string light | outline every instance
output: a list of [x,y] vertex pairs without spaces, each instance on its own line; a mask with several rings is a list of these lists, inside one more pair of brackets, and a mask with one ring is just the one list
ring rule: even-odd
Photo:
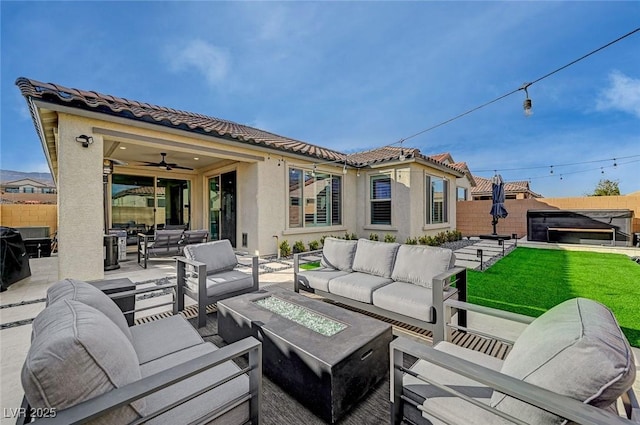
[[[561,176],[573,175],[574,174],[586,173],[595,171],[600,170],[600,174],[605,174],[604,168],[614,168],[613,164],[608,166],[604,166],[573,171],[563,172]],[[544,175],[522,178],[514,178],[511,180],[527,180],[530,184],[534,180],[536,180],[555,177],[551,174]],[[618,169],[618,166],[621,166],[640,162],[640,159],[636,159],[628,161],[616,163],[615,169]],[[631,157],[636,157],[640,156],[640,155],[636,155]]]
[[[640,27],[631,31],[604,45],[554,70],[530,82],[522,84],[520,87],[482,104],[441,122],[409,136],[403,138],[398,142],[382,146],[379,148],[390,147],[396,145],[405,141],[416,137],[450,123],[472,113],[488,106],[514,94],[522,90],[525,92],[526,97],[523,105],[526,116],[532,115],[532,102],[528,94],[528,88],[533,85],[581,61],[598,52],[607,48],[640,31]],[[402,147],[399,159],[403,162],[406,158]],[[324,164],[341,162],[345,159],[339,159],[319,164]]]
[[544,165],[528,167],[508,168],[501,169],[497,170],[493,169],[475,170],[474,173],[492,172],[501,171],[499,172],[512,171],[518,171],[538,169],[551,168],[553,171],[553,167],[563,167],[588,164],[594,163],[614,161],[614,166],[617,166],[617,159],[625,159],[636,158],[640,157],[640,155],[630,155],[622,157],[614,158],[609,158],[569,163],[550,165]]

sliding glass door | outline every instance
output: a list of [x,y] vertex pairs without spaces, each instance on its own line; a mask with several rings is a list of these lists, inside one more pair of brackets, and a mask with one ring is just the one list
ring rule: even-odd
[[209,227],[211,240],[228,239],[233,247],[236,247],[236,234],[237,230],[236,223],[236,172],[234,171],[209,178]]
[[129,244],[135,243],[137,233],[151,233],[155,228],[176,227],[188,227],[190,220],[190,181],[140,176],[113,174],[112,179],[111,201],[112,219],[112,228],[127,230]]

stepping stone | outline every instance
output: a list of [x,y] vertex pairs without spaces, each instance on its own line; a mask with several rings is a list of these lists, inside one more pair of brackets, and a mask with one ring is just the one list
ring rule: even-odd
[[473,261],[461,260],[457,260],[455,264],[458,267],[463,267],[474,270],[478,270],[480,268],[480,264],[479,261],[471,262]]

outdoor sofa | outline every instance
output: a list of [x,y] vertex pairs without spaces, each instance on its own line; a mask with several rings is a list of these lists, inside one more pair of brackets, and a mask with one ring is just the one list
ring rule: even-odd
[[[455,267],[455,254],[449,249],[435,247],[371,241],[366,239],[348,240],[326,237],[322,250],[294,255],[294,289],[297,293],[301,289],[312,292],[329,299],[395,320],[432,331],[434,341],[443,340],[444,300],[453,298],[466,301],[466,268]],[[310,254],[321,254],[321,268],[300,271],[300,257]],[[459,313],[458,318],[460,324],[465,324],[465,316]]]
[[206,242],[209,236],[209,232],[206,229],[192,230],[181,229],[158,229],[151,235],[140,233],[138,237],[137,254],[138,252],[138,262],[142,267],[147,268],[147,264],[150,256],[167,257],[182,255],[182,250],[186,245]]
[[[257,425],[260,421],[261,381],[261,344],[251,337],[221,348],[205,341],[183,316],[175,315],[129,328],[122,313],[111,298],[90,284],[66,278],[52,285],[47,292],[46,307],[33,321],[32,342],[22,370],[22,383],[25,394],[24,410],[42,417],[35,422],[67,424],[75,423],[114,424],[129,423],[141,419],[150,424],[189,423],[239,424],[249,422]],[[242,369],[232,360],[248,355],[248,366]],[[34,419],[22,416],[18,423]]]
[[211,304],[215,304],[220,300],[259,290],[259,279],[258,256],[251,256],[251,273],[246,273],[235,268],[239,265],[237,257],[229,240],[222,240],[184,246],[183,256],[176,259],[178,290],[178,310],[182,310],[184,306],[184,295],[188,296],[198,302],[198,328],[206,325],[206,307]]
[[[430,346],[400,336],[391,343],[390,397],[392,422],[436,425],[444,423],[485,424],[555,424],[574,423],[589,425],[640,423],[640,412],[637,400],[632,388],[636,373],[633,353],[612,312],[602,305],[589,299],[575,298],[563,302],[536,318],[451,300],[445,302],[445,308],[466,309],[475,313],[527,324],[504,360],[445,341]],[[466,332],[488,335],[465,327]],[[618,415],[617,406],[622,406],[624,417]],[[452,334],[446,331],[448,339]]]

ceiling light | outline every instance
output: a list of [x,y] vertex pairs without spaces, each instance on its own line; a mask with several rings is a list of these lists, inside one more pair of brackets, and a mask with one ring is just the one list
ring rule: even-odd
[[194,157],[193,159],[197,161],[198,159],[199,161],[199,157]]
[[119,149],[124,150],[126,150],[128,148],[124,146],[120,146]]

